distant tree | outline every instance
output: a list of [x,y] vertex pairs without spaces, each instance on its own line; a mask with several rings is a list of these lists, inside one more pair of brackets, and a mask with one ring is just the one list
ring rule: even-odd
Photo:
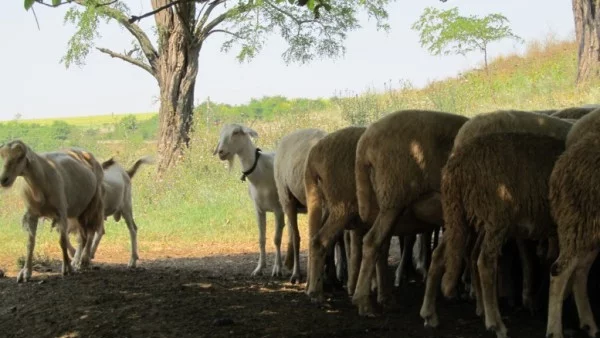
[[490,43],[504,39],[512,39],[520,42],[524,41],[512,31],[508,24],[509,20],[505,16],[496,13],[490,14],[482,18],[474,15],[468,16],[460,16],[456,7],[446,10],[440,10],[428,6],[418,20],[410,28],[419,32],[421,46],[426,48],[433,55],[465,55],[473,51],[479,51],[483,53],[486,72],[488,71],[488,47]]
[[53,138],[57,140],[64,141],[68,139],[71,133],[72,128],[69,124],[63,121],[58,120],[54,120],[51,126],[51,133]]
[[119,125],[119,126],[127,132],[132,132],[138,129],[138,122],[136,117],[132,114],[128,114],[120,120]]

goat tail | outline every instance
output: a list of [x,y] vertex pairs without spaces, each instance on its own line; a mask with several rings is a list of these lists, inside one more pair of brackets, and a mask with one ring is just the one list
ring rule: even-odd
[[144,156],[136,161],[130,169],[126,170],[127,173],[130,178],[133,178],[139,168],[142,164],[152,164],[154,163],[154,159],[150,156]]
[[462,203],[461,181],[455,180],[456,176],[455,173],[460,174],[461,169],[455,166],[456,170],[452,170],[451,164],[453,162],[451,158],[445,168],[443,169],[441,186],[442,204],[445,226],[445,230],[443,234],[445,270],[442,281],[442,291],[445,297],[450,297],[454,294],[457,284],[462,273],[462,264],[464,259],[467,242],[468,226],[466,220],[466,213]]
[[371,201],[374,195],[374,192],[370,176],[372,168],[366,156],[366,152],[364,149],[363,143],[359,141],[357,148],[355,166],[355,174],[357,194],[357,199],[360,217],[363,222],[368,222],[371,211]]
[[101,163],[101,166],[103,170],[105,170],[116,163],[116,162],[112,156],[111,158]]

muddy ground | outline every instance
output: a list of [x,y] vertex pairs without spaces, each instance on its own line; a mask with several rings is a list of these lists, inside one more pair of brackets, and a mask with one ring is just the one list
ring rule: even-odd
[[[438,304],[442,326],[434,331],[425,329],[418,314],[423,294],[423,283],[414,281],[395,291],[396,305],[380,318],[361,318],[343,291],[331,295],[323,306],[312,304],[303,292],[304,285],[291,285],[285,278],[273,279],[269,276],[257,277],[248,276],[256,264],[257,254],[246,254],[193,258],[179,258],[145,261],[134,271],[121,264],[94,263],[94,268],[65,278],[57,275],[60,262],[56,261],[42,270],[53,270],[35,274],[33,282],[18,285],[14,277],[0,279],[0,337],[215,337],[236,336],[259,337],[293,337],[300,336],[323,337],[495,337],[484,329],[483,320],[475,316],[473,304],[468,302],[440,300]],[[544,315],[533,317],[525,310],[502,308],[511,337],[543,337],[545,329]]]

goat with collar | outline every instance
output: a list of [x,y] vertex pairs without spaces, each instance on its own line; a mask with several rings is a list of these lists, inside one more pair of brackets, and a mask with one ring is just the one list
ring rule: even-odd
[[282,276],[281,242],[282,232],[285,225],[284,220],[284,213],[279,200],[275,183],[273,166],[275,153],[262,151],[253,144],[251,137],[257,138],[258,134],[254,129],[238,124],[227,124],[222,127],[218,144],[213,155],[218,155],[221,160],[227,160],[231,171],[235,155],[239,159],[242,169],[241,181],[249,181],[248,189],[254,205],[259,232],[259,245],[260,253],[258,263],[251,276],[260,275],[266,267],[266,212],[274,212],[276,227],[274,242],[276,249],[276,256],[272,271],[272,276]]

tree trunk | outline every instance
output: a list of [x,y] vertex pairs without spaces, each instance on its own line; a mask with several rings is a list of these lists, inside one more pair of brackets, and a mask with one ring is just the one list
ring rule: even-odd
[[600,0],[572,0],[575,24],[576,40],[578,44],[578,65],[577,82],[580,83],[599,77],[600,73],[600,41],[599,37],[600,31]]
[[[167,10],[157,13],[155,17],[159,33],[159,56],[156,76],[158,81],[160,92],[158,153],[158,173],[163,172],[175,164],[182,154],[183,148],[189,146],[189,134],[191,130],[193,114],[194,90],[198,68],[199,53],[202,44],[193,39],[190,33],[193,28],[193,16],[195,10],[181,10],[180,13],[191,13],[191,17],[184,18],[175,11]],[[166,0],[153,0],[153,7],[159,7],[164,4]],[[191,1],[187,6],[194,6]]]

